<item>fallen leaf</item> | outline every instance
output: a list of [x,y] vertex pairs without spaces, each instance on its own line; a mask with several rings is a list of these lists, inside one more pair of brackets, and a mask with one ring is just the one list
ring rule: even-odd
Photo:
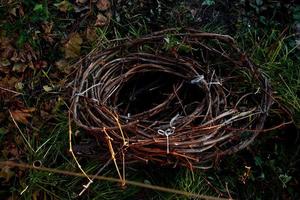
[[54,4],[58,9],[59,10],[62,12],[66,12],[72,9],[72,7],[73,7],[71,3],[66,0],[63,1],[59,3]]
[[53,90],[53,88],[51,86],[45,85],[44,84],[43,89],[47,92],[49,92]]
[[17,8],[16,7],[12,8],[10,11],[9,9],[9,13],[16,17],[17,16],[16,12]]
[[12,71],[15,72],[23,73],[26,69],[28,66],[27,64],[23,63],[15,63],[13,66]]
[[47,62],[42,60],[40,60],[34,63],[34,68],[37,69],[41,69],[46,68],[47,64]]
[[107,16],[106,18],[103,14],[99,13],[97,16],[97,21],[96,19],[95,26],[97,26],[102,27],[108,24],[108,21]]
[[13,51],[13,54],[11,58],[10,59],[11,61],[18,62],[21,60],[17,52],[15,51]]
[[15,85],[15,87],[17,90],[18,91],[22,91],[24,87],[24,84],[21,82],[17,82]]
[[24,124],[28,124],[29,123],[28,118],[29,118],[33,115],[30,114],[35,111],[35,108],[27,108],[29,109],[24,109],[11,111],[11,114],[13,118],[15,121],[20,122]]
[[109,0],[98,0],[97,5],[96,5],[99,10],[102,11],[108,10],[111,6],[111,4]]
[[0,86],[7,89],[14,89],[15,84],[20,81],[19,80],[19,79],[13,76],[5,76],[4,78],[0,79]]
[[23,63],[32,61],[33,60],[37,60],[38,56],[39,56],[39,52],[34,51],[30,44],[29,43],[25,43],[27,44],[24,44],[24,48],[23,48],[17,52],[15,50],[10,60],[16,62],[23,62]]
[[10,62],[8,59],[4,59],[0,61],[0,67],[6,67],[12,64]]
[[68,66],[68,62],[64,59],[62,59],[57,61],[56,60],[55,64],[61,72],[65,72],[65,70]]
[[75,58],[79,56],[80,55],[81,45],[83,41],[79,34],[77,33],[75,34],[73,34],[68,41],[64,46],[65,58]]
[[42,27],[45,34],[50,34],[52,32],[53,26],[53,22],[46,22],[42,24]]
[[96,41],[97,37],[96,30],[93,28],[88,27],[86,31],[86,36],[87,40],[91,42]]

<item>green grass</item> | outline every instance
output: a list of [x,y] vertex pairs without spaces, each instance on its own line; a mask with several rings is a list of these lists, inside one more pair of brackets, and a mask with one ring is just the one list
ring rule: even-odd
[[299,124],[300,102],[299,92],[300,90],[300,68],[298,67],[300,63],[299,50],[295,43],[295,37],[292,33],[293,30],[283,33],[279,30],[274,29],[267,32],[261,32],[258,30],[249,29],[239,35],[239,40],[242,47],[250,56],[250,57],[262,71],[263,71],[270,81],[274,91],[274,96],[278,102],[286,107],[291,113],[296,124]]

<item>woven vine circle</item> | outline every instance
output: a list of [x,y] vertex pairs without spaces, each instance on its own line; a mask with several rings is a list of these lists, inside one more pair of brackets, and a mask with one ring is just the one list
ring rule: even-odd
[[126,39],[111,41],[108,48],[102,48],[96,49],[76,65],[79,69],[73,85],[72,105],[70,111],[77,125],[93,135],[98,141],[103,150],[101,159],[115,158],[119,162],[152,162],[164,165],[181,165],[192,167],[210,166],[220,156],[233,153],[246,147],[255,139],[262,129],[272,102],[270,85],[267,79],[245,54],[240,51],[235,42],[230,36],[204,32],[188,29],[179,31],[175,29],[169,29],[148,35],[138,39]]

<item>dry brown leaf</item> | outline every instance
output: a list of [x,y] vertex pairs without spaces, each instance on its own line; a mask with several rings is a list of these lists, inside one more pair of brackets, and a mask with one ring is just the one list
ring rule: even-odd
[[5,37],[0,37],[0,49],[1,55],[0,57],[3,59],[8,59],[12,57],[15,51],[15,50],[11,44],[12,40]]
[[64,0],[59,3],[54,4],[58,9],[59,10],[62,12],[66,12],[72,8],[72,4],[68,1],[66,0]]
[[[21,81],[20,78],[17,78],[13,76],[5,76],[4,78],[0,78],[0,102],[10,102],[8,103],[13,104],[15,103],[14,100],[18,92],[16,90],[17,88],[15,87],[17,83]],[[10,69],[9,70],[10,72]]]
[[42,24],[42,29],[43,27],[44,34],[42,34],[42,38],[44,39],[51,44],[53,44],[54,43],[53,34],[51,34],[53,27],[53,22],[46,22]]
[[[2,59],[4,60],[0,60],[0,68],[3,67],[7,67],[11,65],[10,61],[7,59]],[[1,72],[1,68],[0,70]]]
[[75,58],[79,56],[80,55],[81,45],[83,41],[79,34],[77,33],[76,33],[72,35],[68,41],[64,46],[65,58]]
[[100,13],[97,15],[97,19],[95,23],[95,26],[97,26],[101,27],[106,25],[107,23],[108,25],[108,21],[107,17],[106,17],[102,14]]
[[11,61],[18,62],[21,60],[18,53],[15,51],[14,50],[12,57],[10,59]]
[[110,9],[111,5],[111,4],[109,0],[98,0],[97,5],[96,4],[97,8],[101,11],[104,11]]
[[95,28],[88,27],[86,31],[86,36],[87,40],[91,42],[96,41],[97,37],[97,36]]
[[55,64],[61,72],[64,72],[65,68],[67,68],[67,67],[69,63],[64,59],[63,59],[56,61]]
[[5,76],[4,78],[0,79],[0,86],[4,88],[11,89],[13,89],[16,83],[19,82],[19,79],[13,76]]
[[10,8],[9,13],[16,17],[18,15],[16,14],[17,8],[15,7],[11,9]]
[[28,66],[27,64],[23,63],[15,63],[13,66],[12,71],[20,73],[23,73],[26,69]]
[[27,43],[23,46],[25,47],[21,49],[17,52],[18,51],[14,51],[12,56],[11,56],[10,60],[15,62],[15,63],[19,62],[23,62],[23,63],[32,61],[33,60],[37,60],[39,56],[39,52],[33,50],[33,49],[30,44]]
[[43,28],[45,34],[50,34],[52,32],[53,26],[53,22],[46,22],[42,24],[42,28]]
[[48,63],[47,62],[43,60],[38,60],[40,61],[36,61],[33,66],[35,69],[42,69],[47,67]]
[[25,124],[28,124],[29,123],[28,118],[29,118],[33,115],[31,113],[35,111],[35,108],[29,108],[27,109],[23,109],[11,111],[11,114],[15,121],[18,122]]

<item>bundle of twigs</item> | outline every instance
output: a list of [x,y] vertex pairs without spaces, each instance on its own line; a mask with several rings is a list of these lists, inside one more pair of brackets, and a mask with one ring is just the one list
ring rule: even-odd
[[234,40],[231,36],[190,30],[178,31],[174,29],[168,29],[138,39],[111,41],[111,48],[95,50],[78,64],[79,71],[75,80],[72,100],[71,113],[76,124],[95,136],[105,151],[101,154],[103,158],[125,163],[139,161],[149,161],[163,164],[182,165],[190,167],[198,167],[223,155],[234,153],[248,146],[262,130],[267,115],[272,102],[270,86],[267,79],[253,63],[238,48]]

